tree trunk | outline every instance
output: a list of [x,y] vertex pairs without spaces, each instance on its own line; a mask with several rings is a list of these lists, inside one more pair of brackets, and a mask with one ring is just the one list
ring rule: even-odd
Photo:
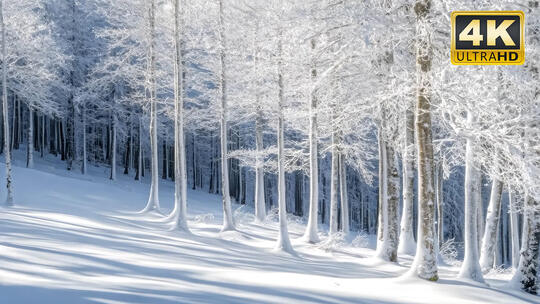
[[491,193],[489,205],[487,213],[485,229],[482,241],[480,260],[480,265],[483,272],[487,272],[492,268],[494,263],[493,259],[496,248],[497,231],[499,224],[499,220],[501,212],[501,201],[503,184],[500,180],[495,178],[492,183]]
[[347,186],[347,176],[345,160],[345,156],[341,150],[339,157],[340,189],[341,198],[340,196],[341,202],[341,215],[342,231],[346,234],[350,233],[349,212],[349,206]]
[[[320,241],[318,234],[318,206],[319,202],[318,193],[319,192],[318,185],[318,150],[317,143],[318,145],[317,106],[317,93],[315,89],[313,89],[310,96],[309,123],[309,153],[310,175],[310,197],[308,222],[304,236],[305,241],[312,243],[316,243]],[[311,75],[312,83],[316,82],[317,75],[317,71],[315,67],[315,64],[312,59]],[[314,56],[316,43],[315,39],[311,39],[312,56]]]
[[157,126],[157,107],[155,81],[155,64],[156,66],[155,51],[156,42],[155,35],[155,0],[147,0],[151,2],[148,13],[150,31],[149,32],[149,38],[150,40],[148,56],[149,74],[150,72],[147,90],[147,96],[150,100],[150,124],[149,128],[151,148],[151,185],[149,197],[147,204],[143,211],[146,212],[154,210],[159,211],[160,207],[159,202],[159,178],[158,149]]
[[438,280],[438,275],[434,245],[434,198],[433,153],[431,126],[431,115],[430,104],[431,92],[430,75],[432,56],[432,49],[430,37],[431,32],[429,18],[429,12],[431,5],[431,0],[417,0],[414,9],[417,16],[416,32],[417,36],[416,42],[417,60],[417,91],[416,122],[415,126],[417,147],[418,163],[418,236],[416,254],[411,268],[412,272],[422,278],[434,281]]
[[277,128],[278,164],[278,192],[279,234],[276,246],[276,250],[282,250],[290,253],[294,252],[289,237],[287,223],[286,200],[285,170],[284,139],[284,119],[283,115],[284,91],[284,87],[282,69],[282,36],[279,32],[278,49],[278,85],[279,89],[278,104],[278,124]]
[[81,167],[81,172],[82,174],[86,174],[87,170],[87,142],[86,134],[87,130],[86,123],[86,108],[83,104],[82,113],[81,112],[82,117],[82,132],[83,140],[82,144],[83,152],[83,156]]
[[174,218],[174,229],[189,231],[187,223],[187,178],[185,153],[184,130],[184,120],[183,115],[184,101],[183,96],[184,92],[183,83],[183,64],[182,51],[183,27],[184,27],[183,18],[184,8],[180,6],[180,0],[175,0],[174,5],[174,18],[175,25],[174,30],[175,52],[175,59],[174,63],[175,73],[174,83],[175,87],[175,116],[174,149],[174,162],[175,202],[172,214]]
[[2,92],[4,131],[4,150],[5,156],[6,178],[6,186],[7,190],[6,205],[11,207],[14,203],[11,169],[11,153],[9,147],[10,140],[9,127],[8,112],[9,110],[7,96],[7,82],[6,37],[6,32],[4,20],[3,9],[3,0],[0,0],[0,18],[2,42],[1,41],[2,53]]
[[[478,165],[475,161],[475,149],[476,143],[470,136],[467,138],[465,159],[466,165],[465,180],[464,184],[465,192],[465,233],[464,237],[465,245],[464,260],[459,273],[460,278],[470,279],[480,282],[484,282],[479,262],[478,247],[477,241],[478,227],[477,223],[478,209],[478,195],[480,183],[478,181],[481,177],[479,170]],[[467,114],[467,126],[471,128],[475,121],[472,111],[468,109]]]
[[537,205],[533,198],[528,195],[525,199],[524,213],[522,235],[522,241],[518,268],[512,280],[519,283],[520,288],[526,292],[533,294],[537,294],[538,288],[538,267],[540,232],[540,212],[536,209]]
[[[255,136],[257,155],[256,153],[255,192],[255,217],[257,221],[263,222],[266,217],[265,190],[264,185],[264,172],[262,152],[264,148],[263,141],[263,122],[262,111],[258,105],[258,109],[257,110],[256,127],[255,126],[256,132]],[[257,106],[259,103],[257,100]]]
[[520,250],[519,237],[519,227],[518,214],[515,207],[516,203],[514,194],[512,190],[508,188],[509,202],[510,217],[511,235],[511,251],[512,267],[517,270],[519,263]]
[[220,119],[221,137],[221,175],[222,177],[221,186],[223,209],[223,226],[221,231],[235,230],[235,226],[232,211],[229,189],[228,153],[228,140],[227,136],[228,132],[227,121],[227,115],[228,109],[227,102],[226,87],[225,52],[226,44],[224,34],[225,30],[224,25],[224,13],[223,0],[219,0],[219,28],[220,54],[220,65],[221,67],[219,85],[220,83],[221,107]]
[[33,153],[34,155],[34,110],[31,104],[29,104],[28,126],[27,143],[27,158],[26,167],[29,168],[33,168],[34,166]]
[[[329,231],[330,236],[338,232],[338,201],[339,179],[339,153],[338,148],[339,142],[337,131],[334,127],[332,134],[331,171],[331,178],[330,185],[331,183],[330,196],[330,208]],[[333,115],[335,120],[336,111],[334,104],[333,109]]]
[[112,115],[111,137],[111,155],[110,166],[111,164],[110,179],[112,180],[116,180],[116,153],[117,155],[116,148],[117,144],[116,140],[117,136],[117,120],[116,116],[113,112]]
[[416,244],[413,232],[413,216],[414,194],[414,173],[413,169],[414,165],[414,105],[411,105],[406,113],[405,134],[405,148],[403,152],[402,159],[403,198],[403,205],[401,221],[400,225],[401,229],[399,240],[398,253],[412,255],[414,256]]

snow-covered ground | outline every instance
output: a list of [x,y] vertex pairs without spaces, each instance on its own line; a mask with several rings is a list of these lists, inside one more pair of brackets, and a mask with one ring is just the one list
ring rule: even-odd
[[[277,233],[277,223],[270,218],[264,225],[253,223],[252,210],[235,204],[238,232],[220,233],[221,215],[220,197],[200,191],[192,191],[188,194],[190,235],[172,230],[156,214],[141,215],[136,212],[144,207],[148,196],[148,184],[135,182],[132,178],[119,174],[119,180],[114,182],[107,179],[107,168],[92,167],[88,176],[63,170],[64,164],[53,161],[45,162],[38,160],[35,169],[25,169],[20,162],[14,168],[16,207],[0,209],[0,303],[247,303],[521,303],[540,303],[540,298],[504,287],[511,273],[487,275],[488,285],[479,285],[456,280],[457,267],[440,267],[441,279],[436,283],[401,277],[407,270],[413,258],[401,255],[399,264],[385,263],[372,258],[373,249],[358,246],[373,246],[368,238],[358,238],[350,245],[336,243],[332,246],[306,245],[299,240],[305,226],[302,222],[291,217],[290,232],[297,256],[272,251]],[[171,181],[160,184],[160,201],[165,212],[171,209],[174,189]],[[1,180],[4,184],[4,166],[0,165]]]

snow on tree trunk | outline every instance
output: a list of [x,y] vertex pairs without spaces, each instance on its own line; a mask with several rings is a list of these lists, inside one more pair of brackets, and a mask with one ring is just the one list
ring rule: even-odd
[[430,73],[432,61],[432,49],[430,37],[432,31],[428,16],[431,6],[431,0],[417,0],[414,7],[417,18],[416,28],[417,74],[417,102],[415,115],[416,119],[415,128],[417,147],[418,173],[418,233],[416,254],[411,269],[411,273],[428,280],[434,281],[438,280],[438,275],[434,244],[435,235],[434,228],[434,198],[433,155],[430,102],[431,94]]
[[513,269],[517,269],[519,264],[520,251],[519,236],[519,227],[518,214],[515,207],[516,202],[515,201],[515,197],[513,191],[510,189],[508,189],[509,201],[510,218],[511,232],[511,253],[512,265]]
[[87,170],[87,153],[86,124],[86,108],[83,103],[83,107],[81,111],[82,119],[82,134],[83,140],[82,138],[83,157],[81,167],[81,172],[83,175],[86,174]]
[[[465,233],[464,238],[465,244],[464,259],[458,277],[472,280],[480,282],[484,282],[479,262],[478,246],[477,241],[478,227],[477,222],[479,198],[478,193],[480,184],[478,181],[481,177],[478,167],[478,163],[475,162],[475,150],[476,144],[474,140],[469,136],[466,143],[465,166],[465,179],[464,183],[465,193]],[[471,128],[475,122],[475,118],[471,110],[467,110],[467,126]]]
[[174,118],[175,123],[174,134],[174,168],[175,196],[174,207],[172,214],[174,218],[174,229],[189,231],[187,223],[187,179],[185,151],[184,132],[184,119],[183,115],[184,101],[183,96],[184,92],[183,83],[182,43],[184,23],[183,22],[183,14],[185,8],[180,6],[180,0],[174,0],[174,30],[175,52],[174,68],[175,72],[174,83],[175,102],[174,109],[175,113]]
[[387,147],[387,169],[388,171],[387,176],[388,180],[387,185],[387,209],[388,221],[387,227],[388,231],[387,235],[388,239],[388,255],[389,261],[397,262],[398,234],[398,209],[400,196],[399,195],[399,179],[397,159],[394,148],[389,145]]
[[483,235],[480,258],[480,264],[482,271],[487,272],[493,267],[494,259],[494,254],[496,249],[497,229],[501,212],[501,201],[503,184],[500,180],[495,178],[492,183],[490,199],[487,214],[484,235]]
[[219,40],[221,45],[220,56],[220,65],[221,67],[219,84],[221,97],[220,127],[221,135],[221,171],[222,179],[221,186],[223,209],[223,226],[221,231],[235,230],[235,226],[233,218],[229,189],[228,152],[228,144],[227,135],[228,131],[227,124],[227,110],[228,112],[227,103],[226,87],[225,60],[225,48],[226,46],[224,34],[225,29],[224,26],[224,13],[223,0],[219,0]]
[[34,155],[34,126],[33,128],[34,122],[34,111],[33,107],[30,103],[29,106],[28,124],[27,145],[27,160],[26,164],[27,168],[33,168],[34,166],[33,153]]
[[264,148],[263,141],[263,122],[262,111],[259,105],[257,109],[256,128],[256,132],[255,136],[257,155],[256,153],[255,192],[255,216],[257,221],[263,222],[266,217],[265,191],[264,184],[264,174],[263,161],[261,153]]
[[[305,240],[310,243],[316,243],[320,241],[318,234],[318,205],[319,201],[318,194],[319,191],[318,186],[318,143],[317,106],[317,96],[315,88],[312,88],[310,96],[309,119],[309,149],[310,183],[310,197],[308,222],[304,236]],[[311,73],[312,83],[315,83],[317,76],[317,70],[312,62]],[[311,39],[311,47],[313,54],[316,44],[315,39]]]
[[[347,187],[347,176],[345,160],[345,156],[340,149],[339,158],[339,169],[340,191],[341,197],[340,195],[341,205],[341,217],[342,231],[346,234],[350,233],[349,214],[349,207]],[[340,139],[343,140],[343,138]]]
[[414,173],[413,169],[414,165],[414,113],[413,111],[414,105],[411,105],[406,114],[405,133],[405,148],[403,152],[402,161],[403,196],[403,205],[401,221],[400,225],[401,229],[399,240],[398,253],[412,255],[415,253],[416,243],[414,239],[413,228],[413,215],[414,193]]
[[150,123],[149,127],[151,150],[151,185],[149,197],[147,204],[143,212],[153,211],[154,210],[159,211],[160,207],[159,202],[159,175],[158,154],[157,121],[157,112],[156,89],[155,78],[156,60],[155,49],[156,45],[155,28],[155,0],[148,0],[150,3],[148,14],[149,22],[149,36],[148,65],[148,79],[147,96],[150,102]]
[[380,189],[381,196],[379,214],[379,232],[377,248],[377,256],[387,261],[397,262],[398,232],[398,216],[397,212],[399,200],[398,187],[399,189],[399,178],[396,165],[397,159],[392,146],[380,141],[381,148],[380,155],[382,159],[381,165],[382,169],[382,177]]
[[520,288],[526,292],[537,295],[538,289],[539,253],[540,231],[540,212],[536,209],[537,207],[536,203],[532,197],[528,196],[525,199],[524,213],[522,233],[522,241],[520,253],[520,258],[517,271],[515,273],[511,282],[518,283]]
[[117,133],[117,119],[115,113],[113,113],[112,116],[111,137],[111,164],[110,179],[112,180],[116,180],[116,159]]
[[287,224],[286,201],[285,169],[284,140],[284,119],[283,115],[284,91],[284,87],[282,69],[282,36],[280,32],[278,43],[278,85],[279,89],[278,104],[278,126],[277,130],[278,162],[278,191],[279,235],[277,240],[276,249],[291,253],[294,253],[289,237]]
[[473,200],[476,202],[477,214],[476,220],[477,226],[477,240],[478,252],[480,252],[480,248],[482,241],[482,237],[484,233],[485,229],[484,224],[484,210],[483,206],[482,187],[482,174],[479,166],[478,171],[478,178],[473,181],[478,184],[474,187],[479,190],[475,191]]
[[135,180],[142,180],[143,160],[142,139],[142,118],[138,118],[138,150],[137,165],[137,169],[135,177]]
[[7,190],[6,205],[11,207],[14,203],[13,190],[12,185],[11,162],[11,152],[9,146],[10,140],[9,127],[8,112],[9,112],[7,96],[7,76],[6,33],[3,11],[3,0],[0,0],[0,18],[2,42],[2,95],[3,109],[4,131],[4,152],[5,156],[6,176],[6,186]]
[[[339,176],[338,172],[339,168],[338,144],[339,146],[337,130],[334,129],[331,136],[332,140],[331,161],[331,178],[330,185],[331,183],[330,198],[330,211],[329,228],[329,232],[330,236],[338,232],[338,198]],[[335,119],[335,109],[333,107],[333,115]]]
[[385,241],[387,238],[384,234],[389,230],[385,228],[388,225],[387,220],[387,176],[386,178],[387,170],[387,158],[386,145],[384,142],[382,131],[382,127],[379,127],[378,137],[379,159],[379,166],[378,173],[379,171],[378,206],[378,214],[377,237],[377,256],[384,258],[386,250],[385,245],[386,247]]
[[435,180],[436,178],[436,187],[437,209],[437,249],[437,253],[439,247],[444,241],[444,215],[443,211],[444,207],[443,178],[443,172],[442,159],[437,166]]

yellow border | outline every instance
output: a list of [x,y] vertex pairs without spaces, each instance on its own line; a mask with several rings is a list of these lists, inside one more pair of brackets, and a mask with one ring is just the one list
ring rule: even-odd
[[[524,35],[524,25],[525,19],[523,11],[453,11],[451,14],[451,60],[452,64],[457,65],[520,65],[524,64],[525,58]],[[483,62],[469,62],[465,63],[459,62],[459,63],[454,60],[454,55],[456,51],[455,46],[455,18],[459,15],[510,15],[514,16],[517,15],[520,17],[520,21],[521,25],[520,30],[521,39],[520,44],[520,49],[515,51],[518,51],[521,55],[522,60],[518,62],[491,63]],[[504,51],[502,50],[496,50],[476,50],[479,51]]]

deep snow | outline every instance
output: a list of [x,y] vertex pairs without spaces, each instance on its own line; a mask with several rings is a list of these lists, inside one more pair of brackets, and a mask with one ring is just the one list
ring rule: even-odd
[[[305,227],[303,222],[291,216],[289,224],[292,242],[298,256],[273,251],[279,227],[271,214],[266,224],[255,224],[252,209],[234,204],[238,232],[220,233],[222,218],[220,197],[200,191],[190,191],[188,195],[188,217],[192,235],[169,230],[169,224],[163,222],[158,214],[141,215],[136,212],[144,207],[148,197],[149,185],[120,174],[115,182],[107,179],[107,168],[90,167],[89,175],[65,171],[64,164],[50,158],[47,162],[36,159],[36,169],[24,169],[19,159],[14,168],[15,208],[0,208],[0,303],[273,303],[540,303],[540,298],[504,287],[512,274],[491,274],[485,277],[489,286],[457,280],[458,266],[440,267],[441,279],[436,283],[401,277],[408,269],[413,257],[400,255],[399,264],[386,263],[373,258],[374,250],[341,243],[330,245],[307,245],[300,240]],[[172,182],[162,182],[160,186],[160,202],[165,212],[172,208],[174,187]],[[368,238],[359,243],[372,246],[373,241]],[[1,180],[4,184],[4,166],[0,165]],[[0,197],[6,197],[3,188]]]

